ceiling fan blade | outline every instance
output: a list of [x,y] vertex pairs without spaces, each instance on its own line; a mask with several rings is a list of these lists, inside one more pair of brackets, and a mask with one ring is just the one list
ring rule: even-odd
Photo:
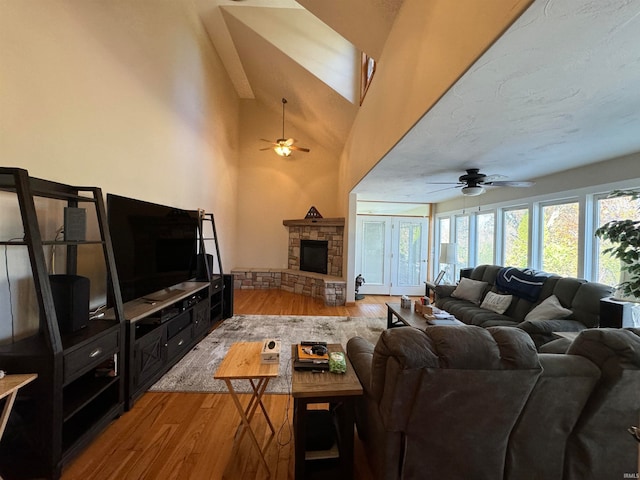
[[275,143],[273,141],[261,138],[260,140],[271,144],[275,145]]
[[292,150],[300,151],[305,152],[310,152],[310,150],[309,148],[294,146],[296,145],[291,145],[288,147]]
[[526,181],[494,181],[492,182],[482,182],[482,185],[490,186],[507,187],[529,187],[533,186],[536,182]]
[[[458,188],[462,185],[454,185],[445,188],[441,188],[433,191],[427,192],[431,194],[436,193],[437,193],[449,190],[456,188]],[[443,183],[441,184],[433,184],[436,185],[446,185]]]
[[423,184],[428,185],[444,185],[461,186],[465,184],[461,182],[426,182]]
[[264,148],[260,148],[259,151],[262,151],[271,150],[274,148],[272,147],[266,147]]

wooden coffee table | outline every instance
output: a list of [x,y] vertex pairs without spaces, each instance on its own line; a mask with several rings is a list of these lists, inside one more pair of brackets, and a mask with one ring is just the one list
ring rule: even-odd
[[[262,398],[270,379],[278,376],[279,370],[279,364],[262,364],[260,354],[263,342],[240,342],[232,344],[214,375],[215,379],[224,380],[241,417],[241,421],[234,441],[234,445],[240,442],[245,431],[248,431],[252,442],[260,453],[260,457],[266,470],[270,473],[264,454],[275,434],[275,430],[262,402]],[[271,436],[263,450],[261,447],[251,427],[251,421],[258,405],[261,409],[271,431]],[[232,380],[248,380],[252,388],[253,393],[246,407],[243,407],[241,402],[232,385]]]
[[[345,354],[347,366],[346,373],[342,374],[330,373],[329,371],[318,373],[294,370],[292,365],[292,395],[294,399],[294,416],[293,420],[295,443],[295,479],[300,480],[308,477],[305,473],[307,461],[316,458],[323,458],[338,457],[341,471],[340,475],[333,478],[348,479],[353,478],[353,469],[355,402],[357,398],[363,394],[363,389],[351,364]],[[330,407],[335,407],[338,430],[338,451],[333,450],[324,455],[317,452],[305,452],[305,441],[308,404],[329,403]],[[345,352],[340,344],[328,344],[329,352]],[[295,356],[296,344],[291,346],[292,360]]]

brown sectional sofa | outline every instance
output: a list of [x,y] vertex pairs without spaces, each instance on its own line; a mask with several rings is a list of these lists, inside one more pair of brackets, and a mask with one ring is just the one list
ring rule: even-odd
[[[531,301],[513,294],[511,303],[503,315],[483,308],[478,304],[451,296],[457,286],[442,285],[435,288],[435,306],[447,311],[466,324],[488,327],[495,326],[515,326],[529,333],[538,348],[542,345],[554,339],[553,332],[562,331],[578,331],[599,326],[600,299],[611,295],[613,289],[606,285],[582,279],[549,275],[544,281],[536,301]],[[551,295],[555,295],[562,306],[573,311],[569,317],[545,320],[525,321],[525,317],[534,308]],[[503,294],[496,285],[497,276],[503,267],[494,265],[481,265],[467,270],[466,278],[487,283],[480,299],[480,303],[489,291]]]
[[352,338],[347,345],[348,356],[363,386],[364,394],[356,409],[357,432],[364,445],[368,460],[377,480],[417,479],[421,478],[534,480],[618,480],[622,478],[637,478],[638,445],[626,428],[637,424],[640,404],[640,329],[590,329],[580,333],[566,354],[538,354],[529,335],[520,329],[499,327],[430,326],[424,330],[408,327],[385,330],[375,346],[360,337]]

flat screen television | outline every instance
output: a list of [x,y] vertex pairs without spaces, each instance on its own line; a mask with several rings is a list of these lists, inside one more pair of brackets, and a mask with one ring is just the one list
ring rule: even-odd
[[198,236],[198,211],[185,210],[107,193],[107,214],[120,290],[124,302],[149,295],[188,280],[193,279],[196,275],[196,259]]

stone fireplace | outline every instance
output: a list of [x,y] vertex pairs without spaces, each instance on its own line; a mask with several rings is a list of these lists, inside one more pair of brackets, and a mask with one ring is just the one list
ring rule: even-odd
[[[267,289],[276,288],[324,300],[325,305],[332,306],[346,305],[346,281],[342,279],[342,271],[344,224],[344,218],[325,219],[320,217],[300,220],[284,220],[283,224],[289,228],[288,251],[288,268],[284,269],[275,268],[239,268],[231,270],[234,277],[234,288],[243,289]],[[305,266],[300,262],[306,245],[316,246],[323,245],[323,251],[320,264],[326,267],[324,273],[313,270],[304,270]],[[316,263],[319,258],[312,258]],[[317,253],[313,252],[312,257]]]
[[331,276],[342,277],[344,221],[342,218],[335,219],[313,218],[315,219],[291,220],[286,220],[282,223],[289,228],[288,257],[288,268],[292,270],[303,270],[301,267],[301,241],[326,241],[327,245],[327,267],[324,273]]

